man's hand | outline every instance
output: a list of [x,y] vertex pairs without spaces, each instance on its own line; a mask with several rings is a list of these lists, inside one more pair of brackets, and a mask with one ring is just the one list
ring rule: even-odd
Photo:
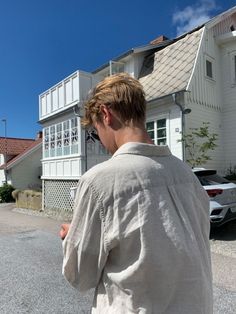
[[64,240],[68,232],[70,225],[71,224],[62,224],[61,227],[59,234],[62,240]]

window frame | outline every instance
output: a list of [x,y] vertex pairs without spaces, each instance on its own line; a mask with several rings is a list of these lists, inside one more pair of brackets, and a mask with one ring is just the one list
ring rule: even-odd
[[230,53],[230,64],[231,80],[231,86],[234,87],[236,86],[236,52],[235,50]]
[[[73,155],[77,155],[79,152],[79,133],[80,135],[79,126],[79,122],[77,117],[73,117],[64,121],[45,127],[43,130],[43,159],[64,158]],[[76,144],[78,148],[75,149]]]
[[[169,118],[167,114],[163,114],[165,115],[159,115],[151,117],[146,119],[146,125],[147,127],[147,123],[154,122],[154,139],[152,139],[155,145],[159,145],[157,141],[165,137],[166,141],[165,145],[168,145],[169,147],[170,140],[169,123]],[[165,124],[166,136],[164,137],[158,137],[158,130],[165,129],[163,128],[158,128],[157,126],[157,122],[164,119],[165,119],[166,125]]]
[[[207,55],[205,55],[204,62],[204,66],[205,76],[208,80],[215,81],[215,63],[214,58],[211,57]],[[210,63],[211,65],[211,72],[212,76],[209,76],[207,72],[208,72],[207,69],[207,63]]]

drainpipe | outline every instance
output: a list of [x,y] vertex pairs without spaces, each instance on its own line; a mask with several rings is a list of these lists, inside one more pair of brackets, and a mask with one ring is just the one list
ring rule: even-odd
[[[180,108],[181,114],[181,126],[182,136],[185,135],[185,115],[191,113],[191,109],[190,108],[186,108],[186,110],[177,100],[177,96],[175,92],[173,95],[172,93],[172,97],[175,105],[176,105]],[[185,161],[185,145],[183,140],[182,142],[182,156],[184,163]]]

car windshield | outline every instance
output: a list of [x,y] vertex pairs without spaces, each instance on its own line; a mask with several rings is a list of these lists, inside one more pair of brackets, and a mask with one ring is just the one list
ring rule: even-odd
[[195,174],[198,178],[200,182],[203,186],[212,185],[224,184],[231,183],[228,180],[220,176],[214,172],[215,173],[206,172],[200,171],[202,172],[195,172]]

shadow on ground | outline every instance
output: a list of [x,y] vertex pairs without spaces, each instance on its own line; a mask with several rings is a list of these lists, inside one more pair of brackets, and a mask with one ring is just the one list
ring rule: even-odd
[[211,229],[210,238],[210,239],[215,240],[229,241],[233,241],[236,240],[236,220],[235,220],[227,223],[222,226],[213,228]]

